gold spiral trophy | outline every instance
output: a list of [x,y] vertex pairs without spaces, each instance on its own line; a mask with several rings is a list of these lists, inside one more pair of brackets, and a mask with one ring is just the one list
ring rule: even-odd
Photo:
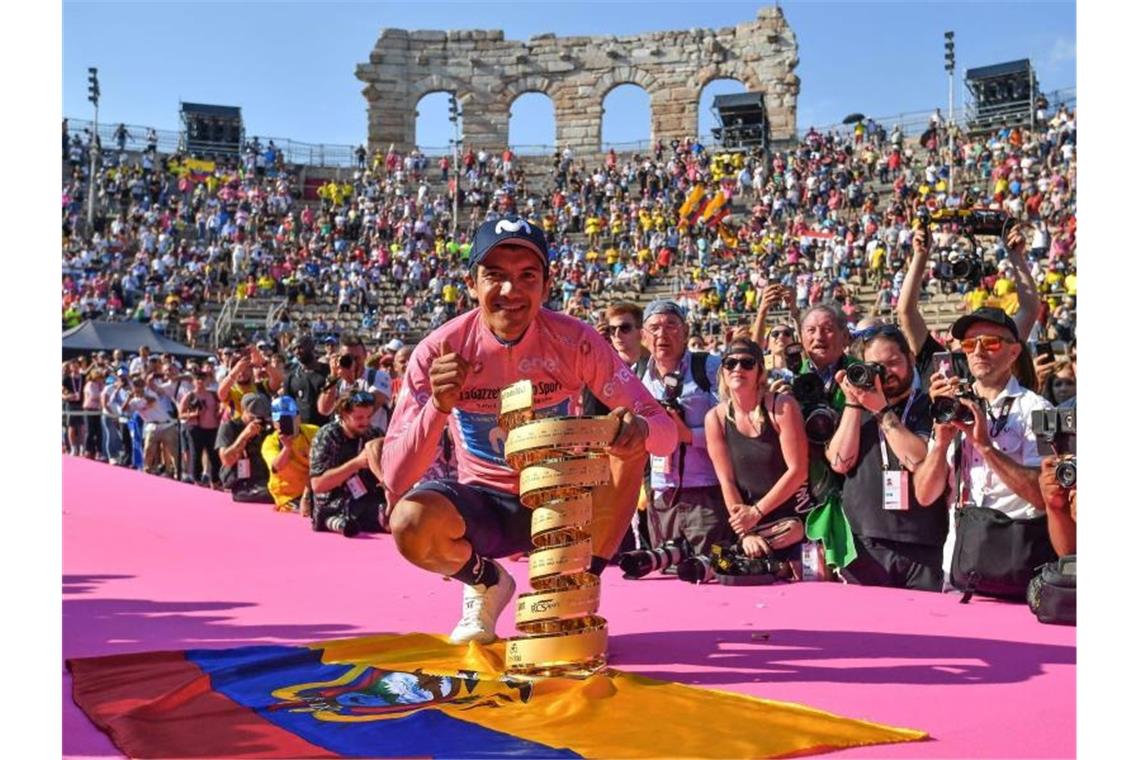
[[588,571],[592,555],[592,490],[611,481],[610,463],[604,450],[616,437],[619,420],[607,417],[534,419],[532,382],[525,380],[502,389],[499,425],[508,432],[504,455],[509,466],[520,473],[520,503],[533,510],[531,534],[535,549],[529,556],[529,581],[533,592],[519,595],[516,613],[516,626],[521,634],[507,641],[506,668],[511,675],[588,677],[606,666],[607,632],[605,619],[597,615],[600,595],[599,577]]

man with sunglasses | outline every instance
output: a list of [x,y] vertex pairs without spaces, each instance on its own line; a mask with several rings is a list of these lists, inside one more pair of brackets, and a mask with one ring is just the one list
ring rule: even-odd
[[891,324],[867,328],[854,348],[862,356],[863,366],[873,370],[871,388],[855,385],[847,374],[855,367],[837,371],[837,380],[845,395],[845,406],[837,430],[825,449],[832,470],[844,476],[841,504],[852,531],[856,558],[839,571],[847,581],[864,585],[887,586],[940,592],[943,584],[942,551],[948,531],[945,478],[941,486],[917,492],[913,476],[925,458],[933,425],[930,397],[914,388],[914,357],[901,331]]
[[[509,216],[484,222],[476,232],[470,254],[467,288],[479,305],[432,332],[414,349],[383,452],[384,484],[398,499],[390,514],[391,528],[401,555],[423,569],[457,579],[465,585],[463,615],[450,637],[453,643],[494,641],[496,621],[514,593],[515,582],[494,558],[531,550],[531,513],[518,502],[519,474],[505,465],[504,448],[507,434],[498,424],[501,389],[524,379],[532,382],[534,411],[540,416],[572,415],[578,411],[583,387],[589,387],[619,421],[618,433],[608,450],[614,484],[595,489],[591,572],[602,572],[630,524],[647,452],[664,455],[676,446],[676,427],[596,329],[574,318],[543,308],[552,287],[547,241],[541,230],[527,220]],[[445,427],[455,443],[458,478],[419,482],[435,459]]]
[[[604,314],[604,324],[599,332],[607,339],[624,363],[639,376],[643,374],[649,359],[649,352],[642,342],[642,308],[633,302],[618,302],[607,307]],[[583,392],[583,416],[594,416],[608,414],[611,409],[593,395],[587,386]]]
[[[973,416],[973,423],[958,421],[935,425],[929,454],[916,474],[916,488],[928,494],[941,489],[956,468],[955,482],[961,485],[959,504],[994,509],[1017,521],[1042,517],[1046,506],[1038,482],[1041,460],[1031,422],[1033,411],[1053,408],[1048,402],[1022,383],[1034,383],[1026,346],[1018,338],[1018,326],[1000,309],[984,307],[955,321],[950,331],[966,353],[973,382],[967,385],[976,398],[963,397],[959,400]],[[938,374],[931,378],[930,397],[955,396],[967,380]],[[952,555],[954,539],[947,543],[944,566]]]

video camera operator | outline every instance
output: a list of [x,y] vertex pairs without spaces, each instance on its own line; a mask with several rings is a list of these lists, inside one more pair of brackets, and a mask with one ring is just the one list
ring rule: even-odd
[[948,515],[944,499],[947,490],[945,479],[927,485],[912,477],[927,454],[927,445],[933,426],[930,399],[914,387],[914,357],[901,331],[891,324],[869,328],[854,348],[863,359],[837,372],[837,380],[847,399],[839,425],[825,451],[833,470],[844,476],[841,504],[852,530],[856,559],[839,571],[845,580],[859,584],[942,591],[942,550],[948,531]]
[[[1035,378],[1026,345],[1018,339],[1018,326],[1002,310],[984,307],[955,321],[950,331],[966,353],[973,382],[940,371],[932,377],[930,392],[933,405],[946,407],[944,413],[936,407],[933,443],[916,479],[940,481],[955,467],[958,526],[946,553],[951,557],[963,541],[963,512],[976,508],[998,512],[1013,521],[1024,521],[1025,551],[1032,566],[1012,568],[1011,572],[1029,573],[1040,563],[1049,561],[1044,499],[1038,481],[1042,459],[1032,427],[1032,412],[1051,409],[1047,401],[1033,391]],[[973,533],[966,537],[972,556],[987,549],[972,545],[977,537]],[[968,515],[971,521],[984,519],[984,512]],[[952,447],[960,432],[960,444]]]
[[[921,224],[912,237],[912,255],[900,290],[897,309],[899,324],[910,348],[916,357],[916,366],[923,388],[928,388],[933,370],[933,354],[947,350],[932,337],[919,308],[920,296],[923,291],[933,239],[931,228]],[[1012,265],[1014,284],[1018,299],[1018,310],[1012,319],[1017,329],[1015,337],[1022,341],[1028,339],[1038,313],[1040,301],[1035,282],[1028,263],[1025,258],[1026,240],[1020,229],[1016,226],[1007,233],[1005,250]]]
[[682,310],[674,301],[660,300],[649,304],[644,313],[643,340],[650,352],[650,360],[641,381],[663,406],[677,428],[680,445],[671,455],[650,457],[650,479],[653,497],[648,516],[650,540],[653,546],[660,546],[670,539],[684,536],[698,554],[708,554],[717,541],[733,541],[735,536],[706,443],[704,423],[706,413],[718,403],[711,379],[717,377],[721,362],[719,357],[702,352],[690,352],[687,347],[689,329]]
[[234,501],[256,503],[274,503],[268,489],[269,471],[261,452],[264,443],[271,429],[271,410],[269,398],[259,393],[248,393],[241,398],[239,406],[241,414],[221,424],[217,435],[216,443],[221,463],[221,480],[223,487],[230,490]]
[[373,394],[362,390],[354,390],[340,398],[333,409],[334,419],[318,430],[312,442],[309,467],[310,485],[313,492],[312,523],[314,531],[329,531],[352,537],[361,531],[378,532],[383,530],[384,497],[381,464],[383,440],[378,430],[371,425],[375,402]]

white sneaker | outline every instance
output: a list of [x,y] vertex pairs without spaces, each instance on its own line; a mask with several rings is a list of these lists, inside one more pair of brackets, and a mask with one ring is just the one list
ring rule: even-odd
[[449,637],[452,644],[461,644],[474,641],[485,644],[493,642],[497,638],[495,630],[498,617],[509,603],[515,591],[516,584],[512,576],[498,563],[493,560],[488,560],[494,563],[499,573],[499,581],[491,586],[474,586],[464,585],[463,606],[463,615]]

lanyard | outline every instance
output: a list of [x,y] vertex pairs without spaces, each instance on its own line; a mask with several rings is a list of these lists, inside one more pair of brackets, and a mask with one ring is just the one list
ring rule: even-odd
[[992,417],[987,408],[986,415],[990,422],[990,437],[995,437],[1003,431],[1008,423],[1009,418],[1014,399],[1013,397],[1007,397],[1003,402],[1000,414],[996,419]]
[[[957,502],[960,507],[964,505],[966,494],[972,491],[968,466],[969,460],[965,455],[965,448],[971,444],[968,436],[963,435],[961,442],[956,451],[954,464],[957,480]],[[1000,434],[1007,425],[1015,398],[1008,396],[1003,401],[1000,414],[996,419],[989,414],[988,407],[985,413],[990,423],[990,434],[991,438]]]
[[[882,432],[881,428],[877,427],[877,431],[881,454],[881,467],[884,472],[890,470],[888,455],[888,450],[885,437]],[[909,395],[900,418],[900,422],[904,428],[912,406],[917,396],[916,392],[912,389]],[[891,410],[894,406],[886,408]]]

